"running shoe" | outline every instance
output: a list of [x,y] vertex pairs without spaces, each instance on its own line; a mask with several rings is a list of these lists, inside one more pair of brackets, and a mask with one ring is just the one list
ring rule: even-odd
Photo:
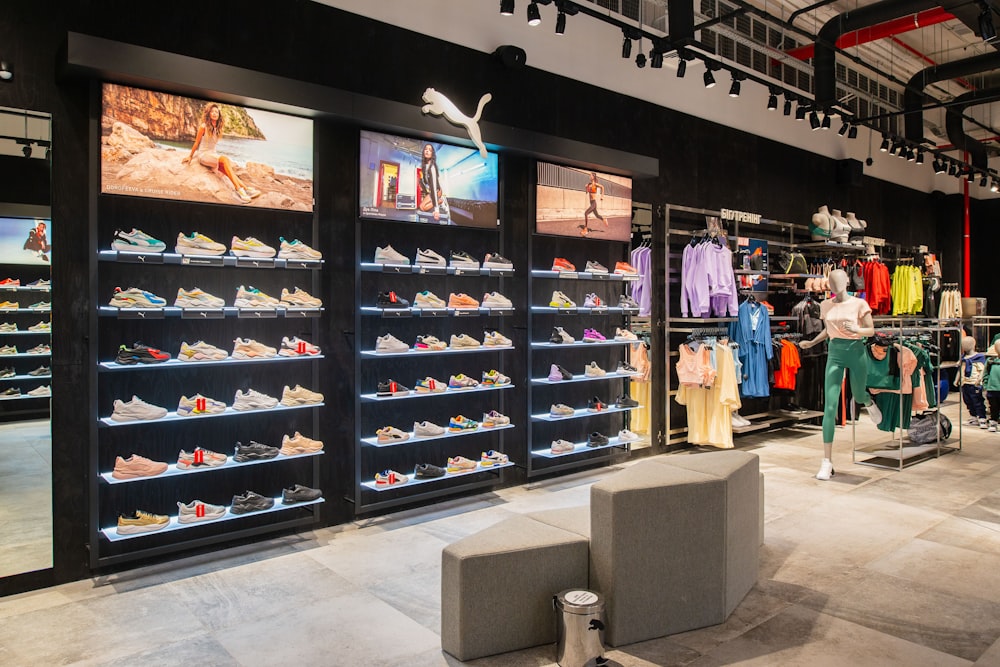
[[577,267],[564,258],[556,257],[553,262],[551,271],[562,272],[575,272]]
[[204,255],[213,256],[222,255],[226,250],[225,246],[198,232],[192,232],[189,236],[182,233],[178,234],[175,248],[175,252],[182,255]]
[[377,442],[383,444],[405,441],[409,439],[410,434],[392,426],[387,426],[376,430]]
[[238,338],[234,340],[234,349],[232,355],[233,359],[273,358],[277,356],[277,351],[274,347],[267,346],[252,339],[246,339]]
[[322,403],[324,399],[324,395],[319,392],[314,392],[305,388],[297,384],[293,389],[285,385],[282,393],[281,404],[285,406],[291,406],[317,404]]
[[42,397],[51,396],[51,387],[48,385],[41,385],[27,392],[26,395],[32,397]]
[[[225,464],[229,461],[229,457],[224,454],[200,447],[196,447],[188,453],[182,449],[177,455],[177,470],[190,470],[193,468],[217,468]],[[246,458],[239,458],[234,456],[233,460],[241,462],[251,460]],[[241,445],[237,441],[236,446],[236,452],[239,453]]]
[[476,469],[479,466],[477,462],[461,456],[448,457],[447,470],[450,473],[454,473],[465,472]]
[[137,509],[134,514],[119,516],[116,529],[117,535],[127,535],[138,534],[157,531],[167,527],[169,524],[169,517],[146,512]]
[[609,445],[609,438],[604,434],[595,431],[589,434],[586,446],[590,448],[604,447]]
[[548,376],[549,381],[555,382],[558,381],[569,380],[573,378],[573,375],[563,367],[557,364],[552,364],[550,368],[550,372]]
[[620,374],[637,374],[638,372],[637,368],[628,363],[623,361],[619,361],[617,367],[616,372]]
[[20,286],[20,279],[6,278],[0,281],[0,288],[5,287],[15,287]]
[[189,398],[184,395],[179,399],[177,413],[178,417],[196,416],[214,414],[220,414],[226,410],[226,404],[220,401],[198,394],[196,394]]
[[224,517],[227,511],[226,506],[210,504],[199,500],[194,500],[186,504],[177,500],[178,514],[177,518],[179,524],[187,524],[215,520]]
[[483,295],[482,305],[487,308],[506,309],[514,308],[511,300],[498,292],[494,291]]
[[[28,375],[36,377],[47,377],[51,375],[51,368],[46,366],[39,366],[39,367],[29,372]],[[2,374],[0,377],[4,377]]]
[[576,411],[571,407],[561,403],[551,405],[550,410],[550,417],[564,417],[574,415]]
[[624,395],[620,395],[616,397],[615,406],[619,408],[635,408],[640,406],[638,401],[628,396]]
[[446,391],[449,385],[434,378],[429,376],[416,381],[415,388],[418,393],[442,393]]
[[419,265],[446,266],[447,263],[445,258],[433,250],[429,249],[422,249],[418,248],[415,257],[415,263]]
[[166,300],[150,292],[133,287],[126,290],[116,287],[109,303],[109,305],[120,308],[162,308],[166,306]]
[[512,345],[512,341],[496,330],[484,330],[484,338],[483,345],[490,347],[508,347]]
[[153,237],[134,227],[129,233],[122,230],[116,230],[113,237],[112,244],[112,248],[119,251],[148,253],[161,253],[165,250],[166,246],[164,242]]
[[264,293],[258,289],[252,286],[244,287],[242,284],[237,290],[234,306],[238,308],[259,308],[274,309],[281,305],[279,300]]
[[[0,326],[0,333],[10,333],[18,331],[18,325],[15,323],[2,323]],[[40,330],[33,327],[37,327],[42,324],[41,322],[37,325],[30,326],[28,330]]]
[[244,514],[271,509],[274,505],[274,498],[266,497],[248,490],[241,495],[234,495],[231,503],[230,510],[231,514]]
[[451,376],[448,385],[449,389],[457,390],[477,388],[480,383],[472,378],[460,373],[460,374]]
[[571,344],[575,342],[575,339],[566,332],[562,327],[557,326],[553,328],[549,341],[555,344]]
[[443,477],[447,472],[445,468],[426,463],[420,463],[415,466],[414,471],[414,476],[417,478],[426,479]]
[[479,261],[464,251],[452,251],[450,254],[450,266],[465,269],[472,269],[481,267]]
[[639,440],[639,436],[635,433],[627,429],[623,429],[619,431],[617,438],[619,442],[622,443],[633,442]]
[[282,288],[280,303],[287,308],[321,308],[323,304],[321,299],[313,296],[296,286],[291,292],[286,288]]
[[234,410],[245,411],[275,408],[278,402],[278,399],[249,388],[246,392],[239,390],[235,391],[234,402],[232,406]]
[[487,467],[503,465],[509,463],[509,457],[505,454],[491,449],[481,453],[480,466],[483,467]]
[[395,397],[406,396],[410,394],[410,389],[407,387],[391,379],[378,382],[376,396],[381,397]]
[[191,345],[185,342],[181,343],[180,350],[177,356],[177,360],[194,362],[203,361],[214,361],[226,359],[229,355],[226,351],[202,341],[198,341]]
[[606,342],[606,337],[595,329],[588,328],[584,330],[583,338],[582,339],[584,343]]
[[0,355],[13,355],[18,354],[17,346],[12,345],[5,345],[0,347]]
[[627,295],[622,294],[619,299],[618,307],[627,310],[639,310],[639,304],[631,297]]
[[410,307],[410,302],[398,296],[394,291],[379,292],[376,301],[376,307],[384,309],[406,309]]
[[620,275],[632,275],[630,276],[638,275],[638,271],[631,265],[627,262],[620,261],[616,263],[614,273]]
[[444,300],[439,297],[432,292],[425,290],[416,294],[413,301],[415,307],[425,309],[442,309],[446,308],[447,304]]
[[284,259],[317,260],[322,259],[323,254],[302,242],[297,239],[290,242],[283,237],[279,237],[280,241],[280,247],[277,256]]
[[452,308],[462,309],[465,308],[478,308],[481,303],[465,293],[451,293],[449,297],[448,306]]
[[410,480],[407,476],[390,469],[387,469],[375,474],[375,480],[376,488],[389,487],[405,484]]
[[0,379],[10,378],[16,376],[16,371],[11,367],[8,367],[0,369]]
[[15,388],[9,388],[0,393],[0,399],[20,398],[21,392],[19,388],[13,387]]
[[113,406],[113,411],[110,418],[115,421],[123,422],[128,421],[153,420],[162,418],[166,416],[167,409],[147,403],[143,401],[134,395],[129,401],[115,400]]
[[51,280],[47,279],[38,279],[28,284],[28,286],[40,289],[43,291],[48,291],[51,286]]
[[415,437],[434,437],[442,435],[446,433],[447,429],[431,422],[427,421],[423,421],[419,422],[414,422],[414,433]]
[[604,308],[608,305],[595,293],[588,293],[585,298],[583,306],[586,308]]
[[408,352],[409,348],[406,344],[400,341],[390,334],[377,337],[375,353],[395,353]]
[[474,420],[466,418],[459,414],[458,416],[452,417],[449,422],[449,431],[454,432],[464,432],[479,429],[479,423]]
[[577,304],[561,291],[554,290],[549,305],[555,308],[575,308]]
[[395,250],[390,244],[385,247],[376,247],[374,255],[374,263],[379,264],[387,264],[410,265],[409,259]]
[[[51,322],[45,321],[40,321],[34,325],[29,326],[27,331],[38,332],[47,332],[51,331]],[[14,329],[16,332],[16,325],[14,325]]]
[[489,371],[484,371],[482,375],[482,384],[488,386],[503,386],[508,385],[512,382],[509,377],[494,369]]
[[585,272],[589,273],[604,274],[608,274],[609,272],[608,268],[604,266],[600,263],[596,261],[587,260],[585,268]]
[[19,310],[19,302],[4,301],[0,303],[0,310]]
[[552,441],[550,449],[552,454],[560,454],[570,452],[574,450],[575,446],[572,442],[562,439]]
[[138,363],[145,364],[163,363],[170,359],[170,355],[158,349],[150,347],[136,341],[132,348],[122,345],[120,347],[114,363],[121,365],[133,365]]
[[447,349],[447,344],[436,337],[431,335],[426,335],[424,336],[418,335],[414,344],[413,349],[419,351],[438,351]]
[[588,400],[587,412],[599,412],[607,409],[608,408],[607,404],[602,401],[599,397],[595,396]]
[[510,425],[510,418],[496,410],[492,410],[487,413],[483,413],[482,426],[486,428],[491,428],[499,426]]
[[484,258],[483,265],[484,268],[506,269],[513,269],[513,265],[512,261],[504,257],[498,253],[487,253]]
[[28,307],[30,310],[37,311],[51,311],[51,302],[40,301],[36,303],[32,304]]
[[134,454],[126,458],[117,455],[112,473],[112,477],[116,479],[131,479],[156,476],[161,474],[168,469],[168,464],[163,462],[154,461],[136,454]]
[[301,502],[311,502],[317,500],[322,497],[322,490],[306,487],[298,484],[282,489],[282,504],[286,505]]
[[303,435],[299,432],[295,431],[293,436],[283,435],[282,444],[280,451],[282,455],[289,456],[307,454],[312,454],[322,452],[324,445],[322,441],[310,438]]
[[606,375],[606,371],[599,366],[596,361],[592,361],[585,366],[585,373],[584,373],[586,377],[602,377]]
[[280,451],[277,447],[271,446],[251,440],[248,445],[244,445],[239,441],[235,444],[233,459],[236,462],[242,463],[257,460],[269,460],[277,457]]
[[638,337],[634,333],[629,330],[616,327],[614,339],[616,341],[637,341]]
[[273,258],[277,253],[276,249],[263,243],[257,239],[251,236],[242,239],[233,235],[230,251],[233,256],[260,258]]
[[282,338],[281,345],[278,352],[279,356],[293,357],[304,356],[313,356],[318,355],[322,352],[319,347],[297,337],[292,337],[290,340],[287,336]]
[[221,298],[211,295],[196,287],[191,290],[185,290],[179,287],[174,305],[176,307],[198,309],[219,309],[225,307],[225,301]]
[[464,333],[459,335],[452,335],[450,339],[450,346],[452,349],[475,348],[481,347],[479,341]]

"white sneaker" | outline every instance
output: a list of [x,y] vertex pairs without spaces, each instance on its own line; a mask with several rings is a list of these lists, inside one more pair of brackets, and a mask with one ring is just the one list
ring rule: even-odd
[[38,397],[51,396],[51,390],[50,386],[46,385],[42,385],[35,388],[27,392],[27,396]]
[[290,259],[319,260],[323,257],[322,253],[316,250],[296,239],[289,242],[283,237],[279,237],[280,241],[280,248],[277,255],[279,258]]
[[278,403],[278,399],[267,395],[252,389],[248,389],[245,393],[241,390],[237,390],[234,398],[233,409],[242,411],[274,408]]
[[550,307],[559,308],[574,308],[577,304],[561,291],[554,290],[550,302]]
[[225,245],[214,241],[208,237],[198,232],[194,232],[189,236],[179,233],[177,237],[175,248],[175,253],[183,255],[222,255],[226,250]]
[[281,356],[295,357],[300,356],[311,356],[320,354],[321,350],[318,346],[312,344],[297,337],[293,336],[290,340],[287,336],[282,338],[281,346],[278,354]]
[[382,443],[401,442],[409,439],[410,435],[407,433],[397,428],[390,426],[389,426],[376,430],[377,442]]
[[195,362],[199,361],[220,360],[227,358],[230,354],[222,349],[201,341],[195,343],[190,345],[185,342],[181,344],[177,359],[181,361],[191,361]]
[[432,292],[425,290],[416,294],[413,301],[414,307],[428,309],[443,309],[447,307],[447,303]]
[[608,274],[609,270],[604,266],[598,262],[594,261],[588,260],[585,267],[585,272],[589,273]]
[[322,403],[324,399],[324,395],[319,392],[315,392],[298,385],[293,388],[289,388],[286,384],[283,388],[282,397],[280,403],[285,406],[291,406],[315,404]]
[[236,296],[234,302],[235,308],[260,308],[275,309],[281,304],[279,299],[269,296],[253,286],[247,286],[240,285],[237,290]]
[[418,248],[416,252],[415,263],[421,265],[446,266],[447,263],[444,257],[430,249],[422,249]]
[[560,343],[565,344],[571,344],[575,342],[575,338],[570,335],[561,327],[558,326],[553,329],[552,335],[549,340],[556,343],[555,339],[558,338]]
[[477,348],[481,346],[479,341],[466,334],[455,335],[453,334],[450,339],[450,347],[454,349],[471,348]]
[[815,475],[816,479],[825,481],[830,479],[835,473],[831,460],[824,458],[821,463],[820,471]]
[[493,330],[493,331],[488,330],[484,332],[484,339],[483,344],[486,346],[497,346],[508,347],[512,345],[512,340],[506,337],[498,331]]
[[388,244],[385,248],[377,247],[374,254],[374,262],[378,264],[393,264],[410,265],[409,259],[395,250]]
[[571,407],[561,403],[551,405],[550,410],[550,416],[555,417],[560,417],[575,415],[575,410]]
[[614,340],[619,341],[637,341],[638,337],[634,333],[627,329],[616,328]]
[[606,371],[598,366],[597,361],[592,361],[585,366],[585,377],[601,377],[606,375]]
[[212,295],[196,287],[191,290],[186,290],[179,287],[174,305],[176,307],[182,308],[203,309],[219,309],[225,307],[225,301],[221,298]]
[[991,432],[997,432],[997,422],[990,419],[989,424],[988,431]]
[[639,436],[633,432],[627,429],[621,429],[618,434],[618,441],[621,443],[629,442],[633,442],[639,440]]
[[377,338],[375,353],[395,353],[408,352],[410,347],[390,334],[386,334]]
[[232,238],[230,251],[232,255],[237,256],[259,258],[274,258],[277,252],[275,248],[267,245],[255,238],[251,236],[242,239],[234,235]]
[[414,422],[413,427],[415,437],[433,437],[443,435],[447,431],[445,428],[428,421],[423,421],[421,422]]
[[280,304],[287,308],[322,308],[322,300],[312,295],[296,286],[291,292],[286,288],[282,288]]
[[743,427],[750,426],[751,422],[740,415],[735,411],[731,413],[731,419],[733,427]]
[[878,407],[874,402],[874,401],[867,406],[867,414],[873,423],[877,426],[882,422],[882,415],[881,411]]
[[121,230],[116,231],[112,243],[112,248],[116,250],[132,252],[143,252],[162,253],[165,249],[165,243],[135,228],[128,232]]
[[216,505],[205,503],[199,500],[194,500],[187,504],[177,501],[178,513],[178,523],[185,524],[205,521],[209,521],[221,518],[226,514],[226,507],[222,505]]
[[114,407],[111,419],[115,421],[125,421],[148,420],[158,419],[166,416],[167,410],[161,407],[146,403],[133,394],[132,400],[128,401],[114,400]]
[[563,439],[560,439],[552,441],[550,451],[554,454],[566,453],[574,450],[575,446],[573,443]]
[[485,293],[481,304],[483,307],[494,308],[508,309],[513,307],[512,301],[498,292]]
[[984,430],[988,428],[988,423],[986,419],[979,419],[978,422],[979,428]]

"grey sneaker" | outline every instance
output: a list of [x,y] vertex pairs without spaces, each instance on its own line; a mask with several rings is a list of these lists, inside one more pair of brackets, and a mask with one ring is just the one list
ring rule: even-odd
[[[38,377],[47,376],[51,375],[51,371],[50,367],[41,366],[31,371],[27,374]],[[5,377],[1,373],[0,377]]]
[[234,495],[230,509],[233,514],[244,514],[252,512],[266,510],[272,508],[274,504],[274,498],[266,497],[251,491],[247,491],[242,495]]
[[571,406],[559,403],[551,405],[550,410],[550,417],[561,417],[573,415],[575,411]]
[[428,421],[423,421],[421,422],[414,422],[413,427],[415,437],[431,437],[443,435],[446,431],[445,428]]
[[248,445],[244,445],[240,442],[236,443],[233,460],[240,463],[255,460],[263,460],[275,458],[279,453],[279,448],[267,445],[251,440]]
[[226,508],[222,505],[216,505],[205,503],[199,500],[194,500],[187,504],[177,501],[178,513],[178,522],[183,524],[214,520],[222,518],[226,513]]
[[309,502],[314,501],[322,497],[322,490],[315,489],[296,484],[291,487],[283,489],[282,494],[282,503],[287,505],[299,502]]

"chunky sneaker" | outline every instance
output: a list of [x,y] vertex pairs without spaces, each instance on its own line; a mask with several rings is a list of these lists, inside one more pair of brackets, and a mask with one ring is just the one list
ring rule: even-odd
[[262,258],[273,258],[276,254],[276,249],[263,243],[257,239],[249,236],[243,239],[233,235],[230,250],[232,255],[245,257]]
[[452,417],[449,422],[449,431],[454,432],[463,432],[479,429],[479,423],[474,420],[466,418],[459,414],[458,416]]
[[[228,459],[227,455],[205,449],[201,447],[196,447],[193,451],[189,453],[182,449],[178,455],[176,467],[181,470],[186,470],[194,468],[211,467],[218,467],[227,463]],[[234,459],[238,461],[248,460],[250,459]],[[236,447],[239,448],[239,442]]]
[[380,381],[377,386],[377,390],[376,395],[379,397],[395,397],[406,396],[410,394],[410,389],[407,387],[391,379]]
[[186,504],[177,500],[178,514],[178,523],[185,524],[215,520],[224,517],[227,511],[226,507],[222,505],[209,504],[199,500],[194,500]]
[[554,290],[549,305],[555,308],[574,308],[577,304],[566,296],[562,291]]
[[513,307],[512,301],[508,298],[496,291],[484,294],[482,305],[489,308],[508,309]]
[[509,377],[504,375],[495,369],[488,371],[484,371],[482,375],[482,384],[489,386],[503,386],[508,385],[512,382]]
[[385,247],[376,247],[374,255],[374,263],[379,264],[387,264],[410,265],[409,259],[394,249],[390,244]]
[[21,285],[20,279],[8,278],[4,278],[6,279],[0,280],[0,288],[7,287],[17,287]]
[[[980,418],[978,421],[980,430],[981,429],[985,429],[984,430],[988,428],[988,423],[986,419],[984,419]],[[27,393],[31,394],[31,391]]]
[[263,344],[251,339],[246,339],[238,338],[234,340],[234,347],[232,355],[234,359],[269,358],[277,357],[277,349]]
[[452,335],[450,339],[450,347],[454,349],[471,348],[477,348],[481,346],[479,341],[464,333],[459,335]]
[[433,250],[429,249],[422,249],[418,248],[415,257],[415,263],[419,265],[446,266],[447,263],[444,257]]
[[633,342],[638,340],[638,336],[629,330],[616,327],[614,339],[616,341],[626,341]]
[[291,292],[286,288],[282,288],[280,302],[284,307],[299,308],[319,308],[323,305],[322,300],[309,294],[309,293],[296,286]]
[[484,337],[483,346],[500,346],[507,347],[512,345],[512,340],[506,337],[499,332],[494,330],[484,330]]
[[510,419],[508,416],[504,415],[496,410],[492,410],[487,413],[483,413],[482,426],[486,428],[491,428],[499,426],[510,425]]
[[116,287],[113,295],[108,305],[120,308],[162,308],[166,306],[166,300],[150,292],[133,287],[126,290]]
[[556,326],[553,329],[549,339],[551,343],[558,344],[571,344],[575,342],[575,339],[566,332],[562,327]]
[[585,329],[584,334],[582,339],[584,343],[604,342],[606,341],[606,337],[595,329]]
[[51,286],[51,281],[47,279],[38,279],[27,284],[30,287],[34,287],[42,290],[43,291],[48,291]]
[[202,341],[198,341],[191,345],[182,341],[177,359],[181,361],[216,361],[225,359],[230,355],[226,351]]
[[282,490],[282,504],[292,504],[300,502],[311,502],[317,500],[322,497],[322,490],[310,488],[299,484],[296,484]]
[[375,481],[376,487],[385,487],[396,486],[405,484],[410,480],[407,476],[390,469],[387,469],[375,474]]
[[997,422],[993,420],[989,420],[988,424],[988,432],[997,432]]
[[382,443],[402,442],[408,440],[410,436],[409,434],[393,426],[387,426],[380,429],[376,430],[377,442]]
[[447,343],[438,339],[437,337],[430,335],[423,336],[418,335],[414,344],[413,349],[419,351],[438,351],[447,349]]
[[639,402],[629,396],[621,395],[616,397],[615,406],[619,408],[634,408],[639,407]]
[[298,454],[314,454],[323,451],[323,441],[308,438],[297,431],[289,437],[288,433],[281,437],[281,452],[282,456],[294,456]]
[[607,409],[608,406],[598,397],[595,396],[588,400],[588,404],[587,409],[588,412],[599,412]]
[[484,268],[506,269],[513,269],[513,265],[512,261],[502,256],[498,253],[487,253],[484,258],[483,265]]
[[41,385],[27,392],[26,395],[32,397],[42,397],[51,396],[51,387],[48,385]]
[[16,346],[12,345],[5,345],[0,347],[0,355],[13,355],[18,354],[18,350]]
[[169,524],[169,517],[163,515],[159,515],[137,510],[134,514],[126,515],[120,515],[118,519],[116,531],[118,535],[130,535],[157,531],[167,527]]
[[158,476],[167,470],[168,464],[162,462],[154,461],[136,454],[134,454],[126,459],[120,456],[116,457],[114,468],[112,472],[112,477],[116,479],[129,479]]
[[639,440],[639,436],[635,433],[627,429],[623,429],[619,431],[617,438],[619,443],[623,443],[632,442]]
[[280,348],[278,352],[279,356],[293,357],[304,356],[312,356],[320,354],[321,350],[319,347],[297,337],[288,338],[283,336]]
[[377,337],[375,353],[400,353],[409,351],[409,347],[404,343],[400,341],[390,334]]
[[604,274],[608,274],[609,272],[608,268],[596,261],[592,261],[588,260],[585,267],[585,272],[590,273]]
[[393,291],[379,292],[376,301],[376,307],[384,309],[406,309],[410,307],[409,301],[400,297]]
[[426,463],[420,463],[415,466],[414,471],[414,476],[419,479],[426,479],[443,477],[447,472],[445,468]]
[[221,298],[211,295],[196,287],[191,290],[186,290],[179,287],[174,305],[176,307],[184,308],[207,309],[219,309],[225,307],[225,301]]
[[458,268],[469,269],[479,268],[480,264],[478,260],[473,257],[468,253],[464,251],[452,251],[450,254],[450,266]]
[[258,460],[269,460],[278,456],[279,452],[279,448],[251,440],[247,445],[237,442],[234,449],[233,461],[241,463]]
[[450,473],[455,473],[464,472],[476,469],[479,466],[477,462],[461,456],[454,457],[448,457],[447,470]]
[[264,293],[258,289],[252,286],[244,287],[242,284],[237,290],[234,306],[238,308],[259,308],[274,309],[281,305],[279,300]]
[[616,263],[614,273],[620,275],[638,275],[638,271],[632,266],[627,262],[620,261]]
[[509,463],[509,457],[505,454],[491,449],[481,453],[480,467],[488,467],[496,465],[504,465]]
[[4,301],[0,303],[0,310],[10,311],[11,310],[18,310],[20,307],[18,302]]
[[319,260],[323,257],[322,253],[314,249],[297,239],[290,242],[283,237],[279,237],[280,241],[280,247],[277,256],[284,259]]
[[234,495],[232,501],[230,508],[230,512],[234,514],[243,514],[270,509],[274,506],[274,498],[266,497],[251,491],[247,491],[241,495]]
[[[51,331],[51,322],[41,321],[28,327],[28,331],[37,332],[47,332]],[[15,327],[13,330],[16,331],[16,324]]]
[[35,311],[51,311],[51,302],[47,302],[41,301],[28,306],[29,309]]
[[571,373],[560,365],[556,364],[552,364],[550,368],[550,372],[547,378],[551,381],[561,381],[573,379],[573,374]]
[[285,384],[280,403],[285,406],[291,406],[323,403],[324,395],[318,392],[314,392],[298,385],[291,389]]
[[133,365],[138,363],[145,364],[152,364],[165,362],[170,359],[170,355],[162,351],[137,342],[131,349],[122,344],[114,362],[121,365]]
[[276,407],[278,399],[249,388],[246,392],[239,390],[235,391],[234,402],[232,406],[234,410],[244,411],[264,409],[270,409]]
[[0,379],[9,378],[13,377],[17,374],[13,367],[7,367],[0,370]]
[[562,272],[575,272],[577,267],[564,258],[556,257],[553,262],[551,271]]
[[585,298],[583,306],[587,308],[606,308],[607,304],[599,296],[594,293],[588,293]]
[[464,293],[451,293],[449,297],[448,306],[452,308],[462,309],[465,308],[479,308],[480,303],[472,297]]
[[323,451],[324,445],[322,441],[306,437],[296,430],[292,436],[284,435],[282,441],[282,445],[280,451],[281,454],[287,456],[318,453]]
[[575,410],[570,406],[560,403],[551,405],[550,410],[550,417],[563,417],[575,414]]
[[112,248],[119,251],[150,253],[161,253],[165,250],[166,246],[164,242],[146,234],[140,230],[133,228],[129,233],[122,230],[116,230],[113,237],[112,244]]
[[446,308],[447,304],[444,300],[439,297],[432,292],[425,290],[416,294],[413,301],[415,307],[426,309],[442,309]]
[[226,406],[223,402],[197,394],[189,398],[183,395],[178,401],[177,415],[180,417],[195,416],[213,414],[219,414],[225,411]]
[[193,232],[190,236],[179,233],[176,240],[175,252],[182,255],[208,255],[210,256],[221,255],[226,252],[226,247],[222,244],[214,241],[208,237],[198,232]]
[[592,361],[585,366],[585,373],[584,373],[586,377],[602,377],[606,375],[606,371],[598,366],[597,361]]
[[40,344],[26,350],[26,354],[37,354],[41,355],[46,354],[50,354],[51,350],[50,346],[46,344]]
[[616,372],[620,374],[638,374],[638,369],[628,363],[623,361],[619,361],[617,367]]
[[550,449],[551,453],[556,454],[571,452],[575,449],[575,445],[573,443],[563,439],[560,439],[552,441]]
[[415,386],[417,393],[442,393],[446,391],[449,385],[434,378],[429,376],[422,379],[417,380]]
[[835,475],[835,471],[833,467],[831,459],[824,458],[821,463],[821,466],[815,477],[819,480],[826,481],[831,479],[831,477]]
[[128,421],[151,420],[159,419],[165,417],[167,413],[166,409],[161,407],[146,403],[134,395],[130,401],[115,400],[113,411],[110,418],[115,421],[124,422]]
[[15,388],[9,388],[0,393],[0,399],[4,399],[17,398],[21,397],[21,392],[19,388],[13,387]]
[[422,421],[420,422],[414,422],[413,428],[415,437],[436,437],[444,434],[448,431],[443,427],[428,421]]
[[470,389],[477,388],[480,383],[472,378],[468,377],[463,374],[451,375],[448,385],[449,389],[459,390],[464,389]]
[[[18,325],[15,323],[2,323],[0,326],[0,333],[10,333],[18,331]],[[29,330],[32,330],[32,327],[29,327]],[[32,326],[38,326],[37,324]],[[44,324],[40,322],[39,324]]]
[[588,435],[586,446],[590,448],[604,447],[609,445],[609,438],[604,434],[595,431]]
[[629,295],[624,294],[619,297],[618,307],[627,310],[639,310],[639,304]]

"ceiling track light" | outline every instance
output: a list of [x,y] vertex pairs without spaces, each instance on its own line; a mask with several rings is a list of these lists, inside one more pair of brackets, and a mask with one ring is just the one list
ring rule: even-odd
[[711,69],[706,69],[703,78],[705,88],[711,88],[715,86],[716,82],[713,73]]
[[555,30],[556,35],[564,35],[566,28],[566,15],[564,11],[560,10],[557,15]]
[[887,136],[883,134],[883,138],[879,150],[884,153],[889,151],[889,141]]
[[741,88],[741,84],[739,79],[734,74],[732,81],[730,89],[728,95],[733,98],[737,98],[740,96]]
[[786,98],[783,105],[783,116],[790,116],[792,112],[792,104],[791,100]]
[[907,149],[907,153],[906,157],[907,161],[912,162],[916,161],[916,151],[911,147]]
[[821,129],[826,130],[831,129],[831,114],[825,111],[821,126]]
[[661,69],[663,66],[664,53],[660,48],[660,44],[654,44],[654,48],[650,51],[649,58],[650,67],[656,69]]
[[768,98],[767,107],[767,111],[775,111],[778,105],[776,92],[771,91]]
[[1000,192],[1000,181],[994,178],[990,187],[990,191],[994,193]]
[[528,25],[533,27],[539,25],[541,22],[540,10],[539,10],[537,2],[533,1],[529,3],[527,10],[527,15]]
[[13,77],[13,72],[10,68],[7,62],[0,62],[0,80],[6,81],[10,81]]
[[947,172],[948,175],[953,177],[957,175],[957,167],[955,163],[951,162],[949,165]]
[[676,74],[677,78],[684,78],[686,73],[687,61],[683,59],[681,59],[678,64]]
[[815,131],[821,128],[821,124],[817,112],[814,108],[809,114],[809,122],[812,130]]
[[806,106],[800,102],[796,108],[795,117],[795,121],[801,121],[805,120],[806,114]]
[[514,12],[515,8],[515,0],[500,0],[500,14],[504,16],[512,16]]
[[637,55],[635,59],[635,63],[637,67],[641,69],[645,67],[647,60],[646,55],[640,51]]
[[858,126],[852,124],[848,132],[848,139],[856,139],[858,135]]
[[987,187],[988,183],[988,178],[986,174],[984,173],[981,177],[979,184],[980,187],[983,188]]
[[850,124],[846,121],[844,121],[841,127],[838,131],[838,135],[842,137],[846,135],[850,128]]

